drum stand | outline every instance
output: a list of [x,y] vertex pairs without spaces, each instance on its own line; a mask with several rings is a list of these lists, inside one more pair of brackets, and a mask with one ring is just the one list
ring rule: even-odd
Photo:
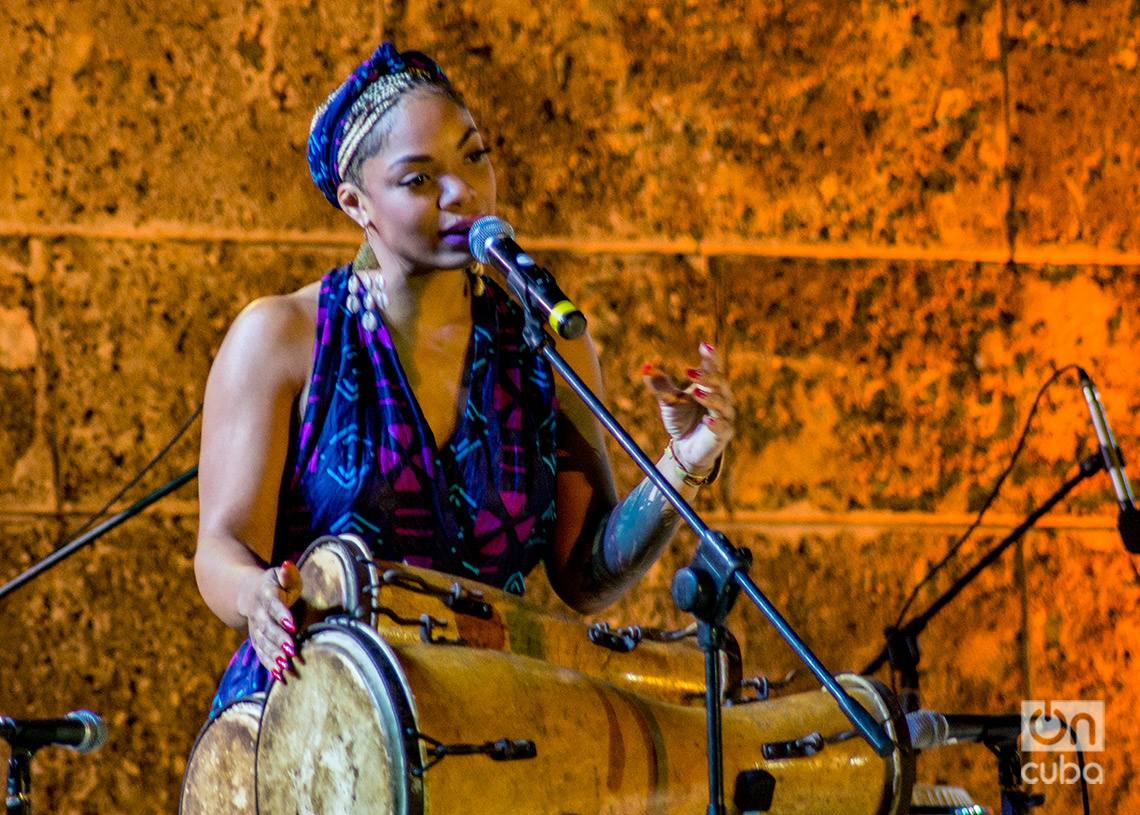
[[719,652],[725,639],[724,623],[739,590],[743,590],[832,696],[859,733],[880,757],[890,756],[896,746],[884,729],[834,678],[748,576],[752,556],[747,550],[734,548],[722,533],[711,530],[677,490],[666,480],[632,438],[553,347],[542,325],[544,319],[539,308],[533,307],[531,294],[512,276],[507,282],[526,314],[524,337],[531,350],[541,355],[568,384],[698,536],[699,542],[690,566],[680,569],[673,580],[672,593],[676,606],[698,618],[698,637],[705,656],[709,794],[708,815],[725,815],[721,734],[720,663]]

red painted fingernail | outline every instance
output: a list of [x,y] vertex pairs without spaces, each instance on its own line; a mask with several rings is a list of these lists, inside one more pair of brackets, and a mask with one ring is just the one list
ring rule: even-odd
[[275,669],[270,672],[272,677],[279,682],[284,682],[282,674],[279,670]]
[[702,342],[702,347],[706,352],[714,354],[715,350],[712,345],[706,342]]
[[647,375],[653,371],[654,365],[647,363],[642,366],[641,371],[642,375]]
[[290,567],[296,565],[290,560],[286,560],[281,563],[282,567]]
[[294,647],[292,643],[287,641],[282,644],[282,649],[286,655],[290,657],[294,657],[296,652]]
[[700,397],[704,398],[709,396],[711,392],[707,389],[703,387],[698,386],[694,390],[696,394]]
[[281,624],[284,629],[291,633],[295,633],[295,625],[292,619],[286,618],[281,620]]
[[686,372],[687,376],[691,379],[696,380],[701,378],[702,372],[696,369],[689,368]]
[[701,420],[704,425],[711,428],[716,421],[716,417],[710,415],[706,415]]
[[279,656],[275,658],[275,662],[279,668],[283,671],[287,670],[289,666],[288,659],[284,656]]

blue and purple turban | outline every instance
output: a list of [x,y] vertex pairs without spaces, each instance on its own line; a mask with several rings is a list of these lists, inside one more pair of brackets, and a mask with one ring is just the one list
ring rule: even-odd
[[444,86],[451,85],[443,71],[432,59],[417,51],[398,52],[390,42],[383,42],[317,110],[311,124],[307,153],[311,175],[316,185],[330,202],[338,208],[337,189],[364,137],[391,106],[392,92],[385,94],[388,84],[385,79],[406,76],[419,76]]

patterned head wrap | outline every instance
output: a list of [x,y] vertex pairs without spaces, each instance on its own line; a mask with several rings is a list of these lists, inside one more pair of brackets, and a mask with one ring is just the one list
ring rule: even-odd
[[408,86],[398,80],[419,77],[447,87],[451,84],[442,70],[432,59],[417,51],[398,52],[390,42],[383,42],[370,57],[355,70],[348,80],[335,90],[317,110],[311,123],[307,154],[311,175],[318,188],[333,205],[339,208],[336,191],[364,138]]

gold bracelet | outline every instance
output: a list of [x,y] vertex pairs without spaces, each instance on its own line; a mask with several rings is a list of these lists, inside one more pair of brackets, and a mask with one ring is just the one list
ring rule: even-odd
[[674,440],[670,439],[666,449],[666,454],[672,459],[678,476],[682,478],[684,485],[698,487],[714,482],[719,475],[722,467],[723,453],[718,455],[710,472],[702,476],[692,474],[681,462],[674,451]]

